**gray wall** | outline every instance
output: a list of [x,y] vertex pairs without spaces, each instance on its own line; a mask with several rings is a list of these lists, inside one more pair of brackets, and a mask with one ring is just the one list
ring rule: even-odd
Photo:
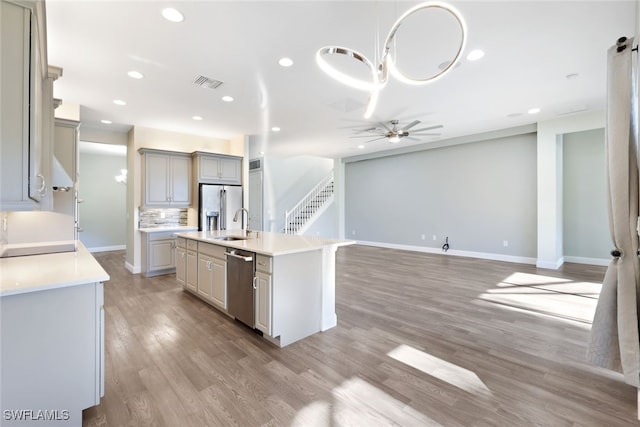
[[568,134],[563,135],[563,227],[564,255],[566,259],[570,261],[574,258],[584,258],[608,260],[612,245],[608,228],[608,218],[606,193],[604,129],[593,130]]
[[126,157],[122,156],[98,154],[80,153],[79,174],[80,172],[79,197],[85,201],[79,205],[79,211],[80,225],[84,231],[79,233],[81,242],[90,250],[95,249],[114,249],[126,246],[126,185],[116,182],[115,176],[120,174],[120,169],[126,169]]
[[448,235],[451,249],[455,250],[536,258],[537,207],[536,196],[536,134],[530,133],[469,144],[458,145],[350,163],[345,165],[345,237],[365,241],[440,248]]

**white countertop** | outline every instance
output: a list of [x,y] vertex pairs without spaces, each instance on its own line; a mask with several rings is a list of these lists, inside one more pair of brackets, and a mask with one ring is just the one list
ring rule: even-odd
[[101,282],[109,280],[109,276],[86,248],[78,241],[78,251],[4,258],[0,259],[0,293],[2,297],[30,292],[53,289],[90,283]]
[[329,239],[318,237],[294,235],[270,232],[251,232],[248,239],[244,240],[234,240],[228,241],[215,239],[219,237],[232,236],[238,236],[243,237],[247,235],[239,230],[232,230],[228,231],[196,232],[177,232],[176,236],[228,247],[241,249],[269,256],[274,256],[318,250],[328,246],[343,246],[357,243],[352,240]]
[[173,225],[171,226],[167,226],[149,227],[139,228],[138,231],[145,233],[154,233],[174,231],[194,231],[198,230],[198,227],[192,226],[177,226]]

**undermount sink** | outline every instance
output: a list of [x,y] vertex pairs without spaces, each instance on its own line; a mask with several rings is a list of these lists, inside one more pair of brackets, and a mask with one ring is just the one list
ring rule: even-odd
[[213,239],[216,240],[231,241],[242,240],[247,240],[248,238],[249,237],[233,236],[226,236],[222,237],[217,237]]

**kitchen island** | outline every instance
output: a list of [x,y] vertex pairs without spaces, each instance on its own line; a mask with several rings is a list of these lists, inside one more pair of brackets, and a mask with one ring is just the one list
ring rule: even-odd
[[191,232],[177,233],[176,277],[185,289],[222,311],[228,314],[227,295],[226,251],[235,249],[255,254],[254,302],[255,318],[254,328],[262,332],[264,338],[277,345],[283,347],[315,333],[327,330],[337,325],[337,317],[335,311],[335,253],[339,247],[355,243],[354,241],[302,236],[260,231],[248,233],[235,230],[231,231]]
[[82,426],[82,410],[97,405],[104,394],[104,302],[103,283],[110,277],[82,244],[78,243],[78,251],[5,258],[0,259],[0,327],[1,333],[0,362],[2,426],[57,425]]

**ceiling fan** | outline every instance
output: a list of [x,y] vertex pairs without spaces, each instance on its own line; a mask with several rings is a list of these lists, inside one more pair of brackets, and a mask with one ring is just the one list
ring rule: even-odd
[[370,138],[375,136],[375,138],[365,142],[371,142],[382,139],[387,138],[390,143],[394,144],[399,142],[404,138],[420,141],[420,139],[415,137],[428,136],[439,136],[439,133],[424,133],[427,131],[444,127],[441,125],[436,125],[417,129],[409,130],[420,123],[420,120],[415,120],[400,129],[399,124],[399,120],[391,120],[388,124],[384,122],[380,122],[377,126],[355,131],[359,134],[350,137],[353,138]]

